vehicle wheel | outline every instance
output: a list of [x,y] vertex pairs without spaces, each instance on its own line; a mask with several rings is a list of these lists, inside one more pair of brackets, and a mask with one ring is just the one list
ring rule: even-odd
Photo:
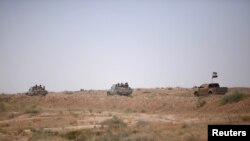
[[212,91],[209,91],[208,94],[211,95],[212,93]]
[[112,94],[109,92],[107,92],[107,95],[110,96]]
[[198,92],[194,92],[194,96],[199,96]]

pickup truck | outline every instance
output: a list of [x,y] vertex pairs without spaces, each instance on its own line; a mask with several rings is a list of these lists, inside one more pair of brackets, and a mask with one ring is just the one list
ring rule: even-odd
[[195,88],[194,95],[196,96],[200,96],[214,94],[226,94],[228,92],[228,88],[226,87],[219,87],[221,86],[217,83],[211,83],[207,84],[203,84],[200,86],[201,87]]

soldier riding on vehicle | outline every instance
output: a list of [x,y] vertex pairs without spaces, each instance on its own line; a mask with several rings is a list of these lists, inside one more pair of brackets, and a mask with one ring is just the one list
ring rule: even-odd
[[27,93],[26,94],[26,95],[31,96],[36,96],[41,95],[39,96],[44,96],[48,94],[48,92],[49,91],[45,90],[45,86],[39,85],[40,86],[36,85],[32,87],[31,87]]
[[108,89],[107,95],[122,95],[127,96],[131,95],[133,90],[129,87],[128,83],[126,82],[125,84],[121,83],[119,83],[112,85],[111,89],[109,91]]

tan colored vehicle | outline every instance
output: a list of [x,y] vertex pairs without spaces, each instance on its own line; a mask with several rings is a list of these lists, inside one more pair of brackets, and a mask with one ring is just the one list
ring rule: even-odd
[[195,89],[194,94],[196,96],[200,96],[214,94],[224,94],[228,92],[228,88],[226,87],[219,87],[221,86],[217,83],[210,83],[208,84],[203,84],[199,87]]
[[120,95],[127,96],[131,95],[133,91],[132,88],[129,87],[128,83],[125,83],[125,85],[121,84],[123,83],[119,84],[120,83],[112,85],[111,89],[107,91],[107,95]]
[[45,96],[49,93],[47,92],[49,91],[45,90],[45,86],[42,87],[41,85],[37,86],[39,85],[34,85],[36,86],[31,87],[27,93],[26,94],[26,95],[31,96]]

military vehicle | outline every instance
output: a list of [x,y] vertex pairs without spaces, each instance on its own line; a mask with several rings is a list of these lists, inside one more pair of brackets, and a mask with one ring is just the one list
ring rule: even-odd
[[119,95],[128,96],[132,94],[133,90],[129,87],[128,83],[123,84],[122,82],[121,84],[119,83],[115,84],[113,84],[110,90],[107,91],[107,95]]
[[224,94],[228,92],[228,88],[226,87],[219,87],[221,86],[217,83],[211,83],[207,84],[202,84],[200,87],[196,88],[195,87],[194,95],[196,96],[200,96],[212,94]]
[[38,85],[40,86],[36,85],[32,87],[31,87],[27,93],[26,94],[26,95],[31,96],[45,96],[49,93],[47,92],[49,91],[45,90],[45,86]]

